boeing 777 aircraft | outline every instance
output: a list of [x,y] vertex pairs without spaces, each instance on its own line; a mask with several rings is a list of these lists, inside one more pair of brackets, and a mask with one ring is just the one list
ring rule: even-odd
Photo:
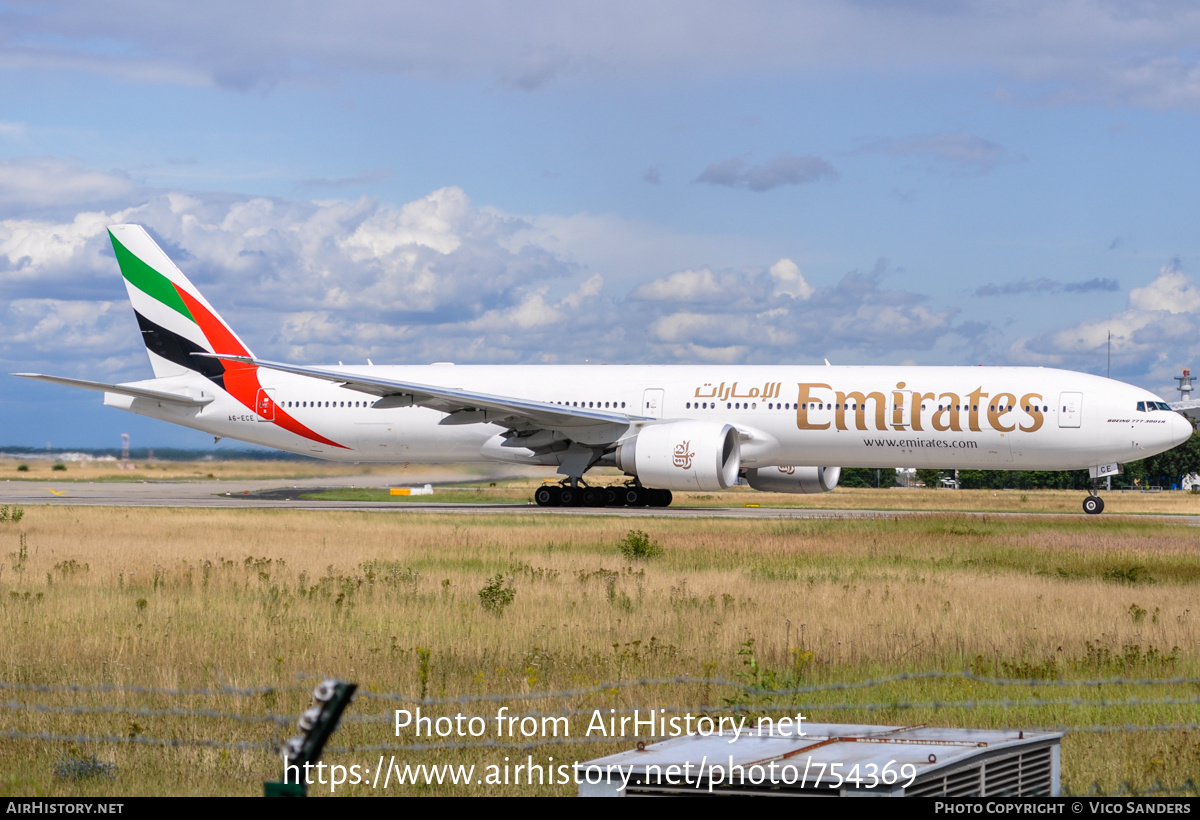
[[[1119,471],[1119,464],[1158,454],[1187,440],[1194,430],[1188,421],[1146,390],[1097,376],[1044,368],[978,367],[728,365],[670,366],[523,365],[298,366],[257,359],[140,225],[112,225],[110,237],[156,378],[117,385],[28,373],[14,375],[103,392],[105,405],[226,437],[320,458],[354,462],[496,461],[556,467],[563,481],[537,489],[536,502],[542,506],[669,505],[672,490],[720,491],[744,478],[757,491],[823,493],[836,487],[842,467],[919,467],[1026,470],[1089,468],[1095,481]],[[583,476],[595,466],[617,467],[632,479],[616,487],[589,486]],[[1094,488],[1083,504],[1087,513],[1101,513],[1104,503]]]

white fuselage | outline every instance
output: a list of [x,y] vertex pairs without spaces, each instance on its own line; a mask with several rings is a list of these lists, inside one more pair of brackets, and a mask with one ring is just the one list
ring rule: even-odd
[[[571,407],[592,407],[641,419],[700,419],[732,424],[741,433],[741,463],[748,468],[786,465],[1000,469],[1072,469],[1137,460],[1166,450],[1191,436],[1191,425],[1175,412],[1137,409],[1138,403],[1159,400],[1146,390],[1097,376],[1053,369],[990,367],[847,366],[426,365],[329,368]],[[197,374],[139,382],[193,395],[205,389],[215,400],[195,408],[106,392],[105,404],[209,433],[319,458],[357,462],[447,462],[490,461],[485,445],[505,429],[490,423],[443,425],[446,413],[422,407],[374,408],[377,397],[314,378],[261,369],[258,377],[276,407],[338,447],[297,434],[257,414]]]

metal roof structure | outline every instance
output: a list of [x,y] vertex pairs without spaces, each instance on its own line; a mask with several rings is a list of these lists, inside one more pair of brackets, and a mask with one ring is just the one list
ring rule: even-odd
[[701,794],[784,796],[1058,796],[1060,789],[1060,744],[1063,733],[846,724],[803,723],[804,735],[771,731],[682,736],[647,745],[640,743],[636,749],[576,764],[580,796],[655,796]]

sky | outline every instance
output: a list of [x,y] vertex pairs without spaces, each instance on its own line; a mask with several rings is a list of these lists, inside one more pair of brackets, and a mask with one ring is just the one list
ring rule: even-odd
[[[104,227],[131,221],[145,226],[259,357],[302,363],[662,363],[1040,365],[1104,374],[1111,374],[1174,401],[1180,368],[1200,365],[1200,6],[1175,0],[706,2],[224,2],[0,0],[0,373],[39,372],[115,383],[152,376]],[[102,407],[100,395],[0,376],[0,445],[114,448],[128,431],[135,446],[210,447],[209,436]]]

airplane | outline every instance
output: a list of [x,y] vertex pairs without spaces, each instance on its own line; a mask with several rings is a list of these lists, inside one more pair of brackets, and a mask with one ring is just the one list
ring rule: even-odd
[[[817,494],[836,488],[843,467],[920,467],[1003,470],[1089,469],[1094,485],[1082,505],[1089,515],[1103,512],[1099,481],[1120,471],[1120,464],[1166,451],[1192,436],[1192,424],[1146,390],[1102,377],[1057,369],[1017,367],[725,365],[374,365],[303,366],[258,359],[141,226],[126,223],[109,227],[110,237],[155,377],[118,385],[25,372],[15,376],[102,392],[105,405],[225,437],[313,457],[346,462],[498,462],[555,467],[562,480],[538,487],[534,499],[539,506],[668,506],[675,491],[721,491],[744,479],[756,491]],[[614,466],[630,477],[621,485],[601,487],[584,480],[589,469]]]

